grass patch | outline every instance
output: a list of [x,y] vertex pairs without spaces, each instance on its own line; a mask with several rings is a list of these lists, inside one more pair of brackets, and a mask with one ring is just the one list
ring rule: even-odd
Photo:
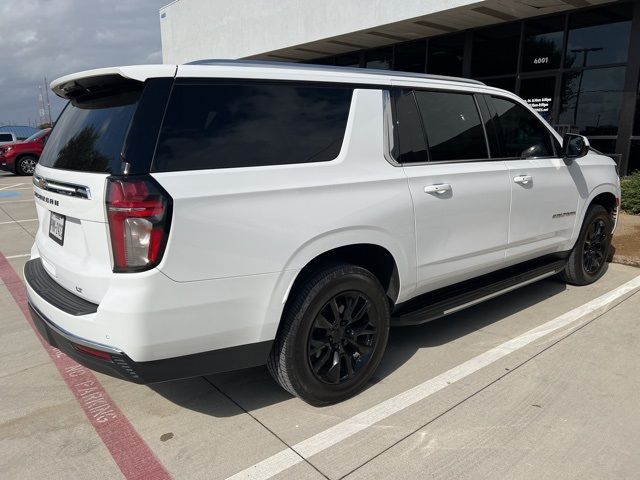
[[631,174],[621,179],[621,209],[627,213],[636,215],[640,214],[640,171],[636,171]]

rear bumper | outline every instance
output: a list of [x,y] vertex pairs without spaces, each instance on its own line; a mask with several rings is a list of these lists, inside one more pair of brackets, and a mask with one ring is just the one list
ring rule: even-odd
[[[171,310],[152,311],[149,306],[154,302],[143,297],[143,312],[132,310],[133,300],[141,296],[135,286],[140,285],[151,290],[160,289],[158,282],[143,286],[153,280],[128,284],[124,290],[129,296],[117,295],[117,303],[128,306],[129,310],[116,310],[105,308],[106,298],[99,305],[88,302],[60,286],[44,269],[40,258],[34,258],[25,264],[24,275],[29,306],[34,323],[46,341],[86,367],[113,376],[138,383],[151,383],[242,369],[265,364],[273,342],[272,338],[250,339],[234,343],[228,343],[234,324],[239,323],[239,319],[208,310],[204,315],[187,304],[181,309],[175,307]],[[193,339],[200,342],[209,332],[203,328],[213,325],[226,326],[226,330],[219,329],[205,348],[195,348]],[[158,350],[153,340],[159,341],[165,354],[159,358],[140,357],[136,353]],[[172,348],[181,341],[180,335],[190,340],[186,348]],[[160,298],[182,298],[187,296],[177,292],[174,297],[165,292]],[[169,283],[166,288],[180,289],[180,285]],[[156,277],[163,282],[169,282],[161,273]]]
[[[29,301],[43,316],[65,331],[92,342],[115,347],[123,352],[135,362],[149,362],[271,341],[275,338],[282,310],[282,294],[274,289],[278,281],[288,284],[294,271],[286,272],[287,276],[278,274],[260,275],[192,282],[175,282],[156,269],[134,274],[118,274],[107,280],[106,290],[98,301],[89,305],[79,301],[83,295],[75,293],[73,284],[63,286],[55,275],[61,272],[40,271],[40,278],[32,278],[32,270],[25,267],[26,290]],[[44,266],[55,263],[39,255],[37,243],[44,242],[56,243],[47,238],[40,228],[32,252],[34,262],[42,262]],[[77,280],[81,291],[91,279],[78,275]],[[75,298],[73,302],[67,300],[67,292]]]
[[[265,364],[273,342],[268,341],[222,349],[190,355],[147,362],[135,362],[123,352],[115,348],[86,340],[69,333],[53,323],[42,314],[29,301],[29,309],[35,325],[42,337],[53,347],[57,348],[82,365],[93,370],[115,377],[141,384],[160,382],[229,371]],[[103,354],[101,359],[86,351],[97,350]]]

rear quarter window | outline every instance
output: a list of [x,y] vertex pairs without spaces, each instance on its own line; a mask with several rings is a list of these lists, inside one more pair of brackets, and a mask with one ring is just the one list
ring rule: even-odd
[[0,142],[9,142],[13,141],[13,136],[10,134],[4,133],[0,133]]
[[153,171],[170,171],[246,167],[331,161],[337,157],[342,145],[353,92],[353,87],[302,84],[222,83],[178,83],[174,86],[161,131],[153,167]]

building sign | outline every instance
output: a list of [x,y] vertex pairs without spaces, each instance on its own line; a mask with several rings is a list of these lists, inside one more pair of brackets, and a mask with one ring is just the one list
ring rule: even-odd
[[544,117],[548,116],[551,110],[551,106],[552,98],[550,97],[536,97],[532,98],[526,98],[525,100],[530,106]]
[[546,120],[553,124],[552,113],[553,115],[553,101],[555,94],[555,90],[556,76],[541,77],[527,78],[521,80],[520,89],[520,96],[535,110]]
[[546,57],[537,57],[533,59],[533,63],[534,65],[547,64],[549,63],[549,58],[548,56]]

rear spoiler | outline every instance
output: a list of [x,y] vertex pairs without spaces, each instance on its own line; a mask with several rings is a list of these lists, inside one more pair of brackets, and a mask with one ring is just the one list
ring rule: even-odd
[[167,77],[175,77],[177,65],[142,65],[138,66],[112,67],[85,71],[61,77],[53,81],[50,86],[53,92],[60,97],[66,99],[76,99],[83,96],[95,94],[112,90],[121,90],[129,87],[134,88],[150,78]]

